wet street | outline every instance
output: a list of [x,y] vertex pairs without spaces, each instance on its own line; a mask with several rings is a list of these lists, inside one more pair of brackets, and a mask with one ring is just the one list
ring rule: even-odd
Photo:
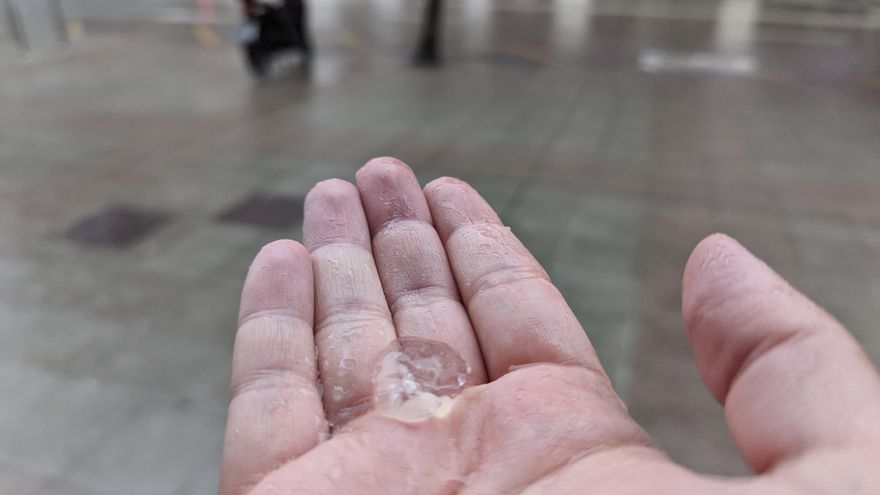
[[861,2],[700,1],[448,1],[444,21],[442,66],[420,70],[409,63],[421,23],[422,3],[400,0],[312,1],[316,57],[309,72],[290,68],[261,83],[249,77],[234,41],[235,4],[230,2],[199,9],[198,2],[63,1],[61,23],[35,16],[36,41],[24,48],[4,14],[0,36],[0,406],[0,493],[24,495],[215,494],[239,291],[248,266],[261,244],[282,237],[301,238],[302,198],[316,181],[334,176],[352,180],[358,167],[376,155],[393,155],[408,163],[423,182],[445,174],[471,181],[541,262],[578,316],[631,413],[673,458],[696,470],[721,474],[748,474],[726,430],[722,410],[703,386],[683,330],[680,312],[681,273],[689,252],[701,238],[718,230],[732,235],[841,320],[880,363],[880,81],[880,7]]

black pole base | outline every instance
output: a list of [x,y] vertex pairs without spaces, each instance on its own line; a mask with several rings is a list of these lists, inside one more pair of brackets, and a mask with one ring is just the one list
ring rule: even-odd
[[435,67],[439,66],[441,62],[438,47],[440,38],[441,10],[441,0],[428,0],[425,10],[425,15],[417,50],[413,59],[415,65],[421,67]]

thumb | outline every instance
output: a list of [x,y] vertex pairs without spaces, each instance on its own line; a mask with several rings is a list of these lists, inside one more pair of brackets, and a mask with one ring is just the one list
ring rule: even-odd
[[683,313],[689,338],[704,381],[718,400],[724,404],[728,425],[746,461],[758,472],[765,471],[780,462],[814,449],[830,448],[839,449],[869,447],[876,451],[880,445],[880,377],[854,338],[831,316],[792,287],[764,263],[731,238],[717,233],[705,239],[695,248],[686,266],[683,281]]

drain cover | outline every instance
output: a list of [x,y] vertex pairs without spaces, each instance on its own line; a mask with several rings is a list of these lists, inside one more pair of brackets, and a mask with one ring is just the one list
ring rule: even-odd
[[255,193],[220,215],[217,219],[223,222],[237,223],[262,227],[283,229],[292,227],[301,223],[303,218],[303,198],[298,196],[286,196]]
[[168,215],[161,213],[132,207],[117,205],[112,205],[100,211],[77,222],[66,231],[65,237],[70,240],[84,245],[93,246],[119,248],[124,248],[135,243],[145,237],[169,219]]

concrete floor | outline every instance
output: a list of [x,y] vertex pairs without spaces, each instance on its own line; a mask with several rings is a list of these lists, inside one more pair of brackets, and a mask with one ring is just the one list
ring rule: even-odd
[[[295,214],[288,229],[223,222],[218,217],[256,192],[299,200],[316,180],[334,176],[349,178],[363,161],[379,154],[400,156],[425,180],[444,174],[462,176],[480,189],[543,263],[579,315],[632,413],[674,458],[696,469],[721,474],[747,473],[725,431],[721,410],[704,390],[686,342],[679,313],[680,273],[690,250],[701,237],[720,229],[737,237],[850,327],[877,363],[880,359],[877,302],[880,298],[880,61],[877,30],[849,14],[816,12],[743,0],[702,4],[702,10],[645,11],[632,1],[615,11],[605,2],[452,2],[447,21],[447,63],[440,71],[416,71],[405,64],[417,27],[418,5],[399,1],[314,2],[319,56],[311,73],[255,84],[245,74],[227,28],[126,22],[89,22],[73,46],[21,55],[4,45],[0,57],[0,398],[0,494],[212,494],[216,488],[237,297],[246,268],[259,246],[275,238],[301,235]],[[164,214],[168,220],[133,245],[122,249],[83,246],[64,237],[70,226],[115,204]]]

